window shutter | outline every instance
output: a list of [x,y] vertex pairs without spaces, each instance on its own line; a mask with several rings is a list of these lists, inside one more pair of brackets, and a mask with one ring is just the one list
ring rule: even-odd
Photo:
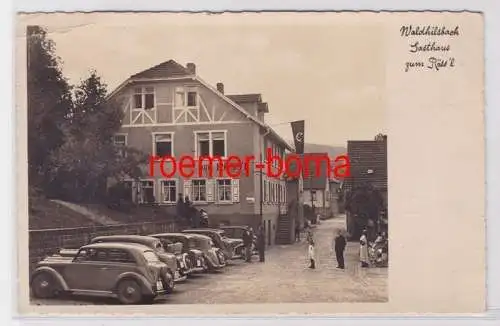
[[192,190],[191,192],[192,186],[192,180],[184,180],[184,197],[188,196],[191,201],[193,200],[192,195]]
[[233,179],[232,182],[232,188],[233,198],[233,202],[237,202],[236,203],[240,201],[239,186],[239,179]]
[[207,179],[206,183],[207,199],[208,202],[212,202],[215,201],[215,180],[213,179]]

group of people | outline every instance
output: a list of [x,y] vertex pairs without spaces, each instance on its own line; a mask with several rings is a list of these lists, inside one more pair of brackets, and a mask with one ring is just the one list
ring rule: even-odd
[[177,218],[182,220],[188,225],[193,228],[204,227],[208,227],[209,223],[208,213],[203,209],[198,210],[193,204],[190,200],[188,196],[184,197],[180,193],[176,205],[176,212]]
[[[379,232],[375,241],[370,244],[367,237],[367,230],[363,230],[359,243],[360,244],[359,257],[362,269],[370,267],[370,261],[382,262],[386,262],[388,257],[388,242],[386,232]],[[342,231],[343,230],[338,230],[332,244],[332,249],[335,253],[337,264],[336,268],[341,269],[345,269],[344,253],[347,245],[347,241]],[[315,244],[312,233],[309,229],[307,232],[308,254],[308,258],[310,263],[309,268],[314,269],[316,268],[316,255]],[[377,254],[379,256],[372,257]]]

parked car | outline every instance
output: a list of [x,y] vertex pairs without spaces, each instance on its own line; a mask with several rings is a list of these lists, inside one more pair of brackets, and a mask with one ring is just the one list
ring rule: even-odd
[[244,232],[248,232],[247,231],[251,233],[253,238],[253,248],[252,252],[254,255],[258,254],[257,245],[257,238],[253,231],[251,227],[243,225],[241,226],[220,226],[219,228],[224,231],[225,234],[228,238],[243,239]]
[[78,294],[115,297],[123,304],[135,304],[146,301],[151,302],[158,296],[166,293],[166,286],[172,281],[166,264],[161,262],[157,254],[149,247],[134,243],[106,243],[88,244],[80,248],[74,256],[64,255],[49,256],[38,263],[30,278],[30,286],[33,296],[40,298],[50,298],[55,297],[63,292]]
[[[174,242],[183,242],[183,247],[190,251],[195,250],[201,252],[203,272],[212,271],[220,269],[227,265],[223,254],[213,243],[212,238],[199,234],[177,233],[164,233],[162,234],[154,234],[153,237],[160,239],[163,241]],[[198,267],[201,264],[197,264]]]
[[146,246],[154,250],[159,257],[161,261],[165,263],[169,268],[168,273],[171,274],[174,281],[172,284],[168,284],[166,289],[168,293],[174,291],[174,283],[177,282],[183,281],[187,278],[188,268],[187,270],[185,260],[182,254],[178,256],[175,255],[173,246],[168,247],[168,249],[163,246],[162,242],[158,239],[153,237],[136,235],[113,235],[111,236],[100,236],[92,239],[90,243],[113,242],[138,243]]
[[235,259],[243,259],[245,255],[243,240],[239,239],[230,238],[226,237],[224,231],[220,229],[201,228],[197,229],[188,229],[181,232],[183,233],[198,234],[207,236],[211,238],[217,248],[219,248],[224,253],[226,260]]

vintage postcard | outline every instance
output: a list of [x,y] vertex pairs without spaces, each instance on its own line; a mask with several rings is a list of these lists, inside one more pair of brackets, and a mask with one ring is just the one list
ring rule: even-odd
[[464,12],[185,13],[19,13],[16,28],[16,85],[18,212],[18,307],[21,315],[144,315],[148,316],[318,314],[429,313],[481,313],[485,310],[484,145],[484,98],[483,17],[480,13]]

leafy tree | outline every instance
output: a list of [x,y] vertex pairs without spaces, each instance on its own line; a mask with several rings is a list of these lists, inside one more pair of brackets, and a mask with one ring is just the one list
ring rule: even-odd
[[81,82],[75,89],[75,103],[69,118],[69,122],[65,131],[65,143],[52,155],[51,176],[53,196],[75,201],[88,201],[105,200],[107,193],[107,179],[112,178],[120,178],[125,175],[134,178],[141,175],[140,165],[147,162],[147,155],[130,148],[118,148],[113,142],[112,136],[120,129],[124,113],[119,103],[106,100],[107,88],[95,71],[91,71],[89,77]]
[[71,88],[60,69],[60,58],[56,56],[54,43],[47,36],[47,31],[38,26],[27,26],[27,71],[28,149],[29,180],[30,186],[44,189],[47,181],[45,177],[50,156],[56,150],[64,143],[63,129],[68,115],[72,107]]

